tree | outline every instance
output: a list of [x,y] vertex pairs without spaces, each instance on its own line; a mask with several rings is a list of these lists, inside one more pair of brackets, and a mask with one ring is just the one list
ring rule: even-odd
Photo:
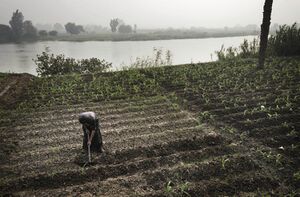
[[12,31],[10,27],[8,25],[0,24],[0,43],[9,42],[12,40]]
[[135,23],[134,26],[133,33],[137,33],[137,25]]
[[20,41],[23,35],[23,23],[24,17],[21,11],[20,13],[19,10],[16,10],[16,12],[14,12],[12,17],[10,21],[9,21],[12,31],[14,41]]
[[44,37],[48,36],[48,32],[45,30],[41,30],[37,33],[39,33],[39,36]]
[[260,43],[259,54],[258,68],[261,69],[265,68],[264,67],[265,56],[267,47],[269,30],[270,26],[272,8],[273,0],[265,0],[263,16],[263,19],[261,27]]
[[84,32],[84,30],[83,26],[79,25],[74,24],[76,23],[70,23],[70,22],[66,24],[65,27],[66,31],[71,34],[79,34],[80,32]]
[[119,24],[119,19],[117,18],[113,19],[111,19],[110,24],[111,30],[113,33],[117,31],[117,28]]
[[53,30],[54,31],[49,31],[48,35],[49,34],[51,36],[57,36],[58,32]]
[[76,27],[79,32],[85,32],[85,31],[82,25],[77,25]]
[[54,30],[58,32],[64,32],[65,30],[65,28],[59,23],[55,23],[53,27]]
[[119,33],[132,33],[132,31],[133,31],[131,26],[129,25],[120,25],[118,29]]
[[25,21],[24,21],[23,25],[24,33],[23,38],[26,40],[35,40],[37,37],[37,30],[33,25],[31,21],[27,20]]

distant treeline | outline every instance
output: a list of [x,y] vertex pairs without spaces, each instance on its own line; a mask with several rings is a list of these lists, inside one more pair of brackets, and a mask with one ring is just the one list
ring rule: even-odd
[[32,21],[28,20],[24,21],[24,17],[22,13],[18,10],[16,10],[13,14],[10,21],[9,20],[9,25],[1,24],[0,25],[0,43],[11,42],[34,41],[36,41],[42,39],[48,38],[50,39],[56,37],[59,33],[64,31],[71,34],[78,34],[85,31],[82,25],[77,25],[74,23],[68,22],[64,28],[61,24],[57,23],[53,26],[54,30],[50,30],[48,31],[43,29],[39,30],[33,25]]
[[[71,22],[69,22],[63,26],[59,23],[52,25],[42,25],[38,24],[34,26],[31,20],[24,20],[23,14],[17,9],[13,14],[8,24],[10,25],[0,24],[0,43],[11,42],[33,41],[44,40],[78,41],[125,41],[130,40],[134,41],[143,40],[155,40],[178,39],[203,38],[214,37],[244,36],[247,35],[259,35],[259,27],[256,25],[238,26],[234,27],[214,28],[193,27],[188,29],[175,29],[171,28],[159,29],[138,29],[136,24],[132,25],[126,24],[122,19],[116,18],[111,19],[108,24],[109,28],[101,27],[103,26],[91,25],[84,26]],[[271,27],[271,32],[277,30],[279,25],[275,24]]]
[[37,41],[39,37],[54,36],[52,37],[57,36],[58,32],[53,30],[53,31],[40,30],[38,31],[36,27],[32,24],[32,21],[28,20],[24,21],[24,17],[22,13],[18,10],[16,10],[13,14],[12,18],[9,22],[10,25],[0,24],[0,43],[11,42],[33,41]]

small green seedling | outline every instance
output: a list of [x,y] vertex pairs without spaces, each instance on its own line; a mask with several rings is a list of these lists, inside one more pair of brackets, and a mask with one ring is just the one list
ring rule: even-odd
[[223,170],[227,169],[226,168],[225,166],[226,164],[229,160],[229,158],[227,158],[223,157],[221,160],[221,165]]

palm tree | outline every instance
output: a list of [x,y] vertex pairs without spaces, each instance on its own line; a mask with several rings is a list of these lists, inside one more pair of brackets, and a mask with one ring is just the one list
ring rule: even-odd
[[270,25],[273,0],[265,0],[263,16],[263,19],[261,27],[260,44],[259,53],[259,57],[258,68],[263,69],[264,67],[265,55],[267,47],[269,30]]

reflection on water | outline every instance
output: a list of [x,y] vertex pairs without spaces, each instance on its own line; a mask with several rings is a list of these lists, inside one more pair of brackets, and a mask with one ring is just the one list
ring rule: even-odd
[[101,42],[97,41],[83,42],[69,42],[55,41],[19,44],[0,44],[0,72],[12,72],[21,73],[25,72],[33,74],[36,74],[36,66],[33,60],[36,56],[44,51],[48,51],[55,54],[64,54],[68,57],[72,57],[78,59],[96,57],[113,63],[114,69],[118,69],[123,65],[128,65],[138,57],[143,57],[152,56],[153,52],[153,48],[160,48],[164,50],[170,50],[173,58],[172,60],[173,64],[180,64],[194,62],[204,62],[216,60],[215,51],[220,49],[223,43],[225,47],[234,46],[239,46],[245,38],[251,40],[255,37],[253,36],[247,36],[245,37],[210,38],[204,39],[165,40],[161,41],[136,41],[114,42]]

